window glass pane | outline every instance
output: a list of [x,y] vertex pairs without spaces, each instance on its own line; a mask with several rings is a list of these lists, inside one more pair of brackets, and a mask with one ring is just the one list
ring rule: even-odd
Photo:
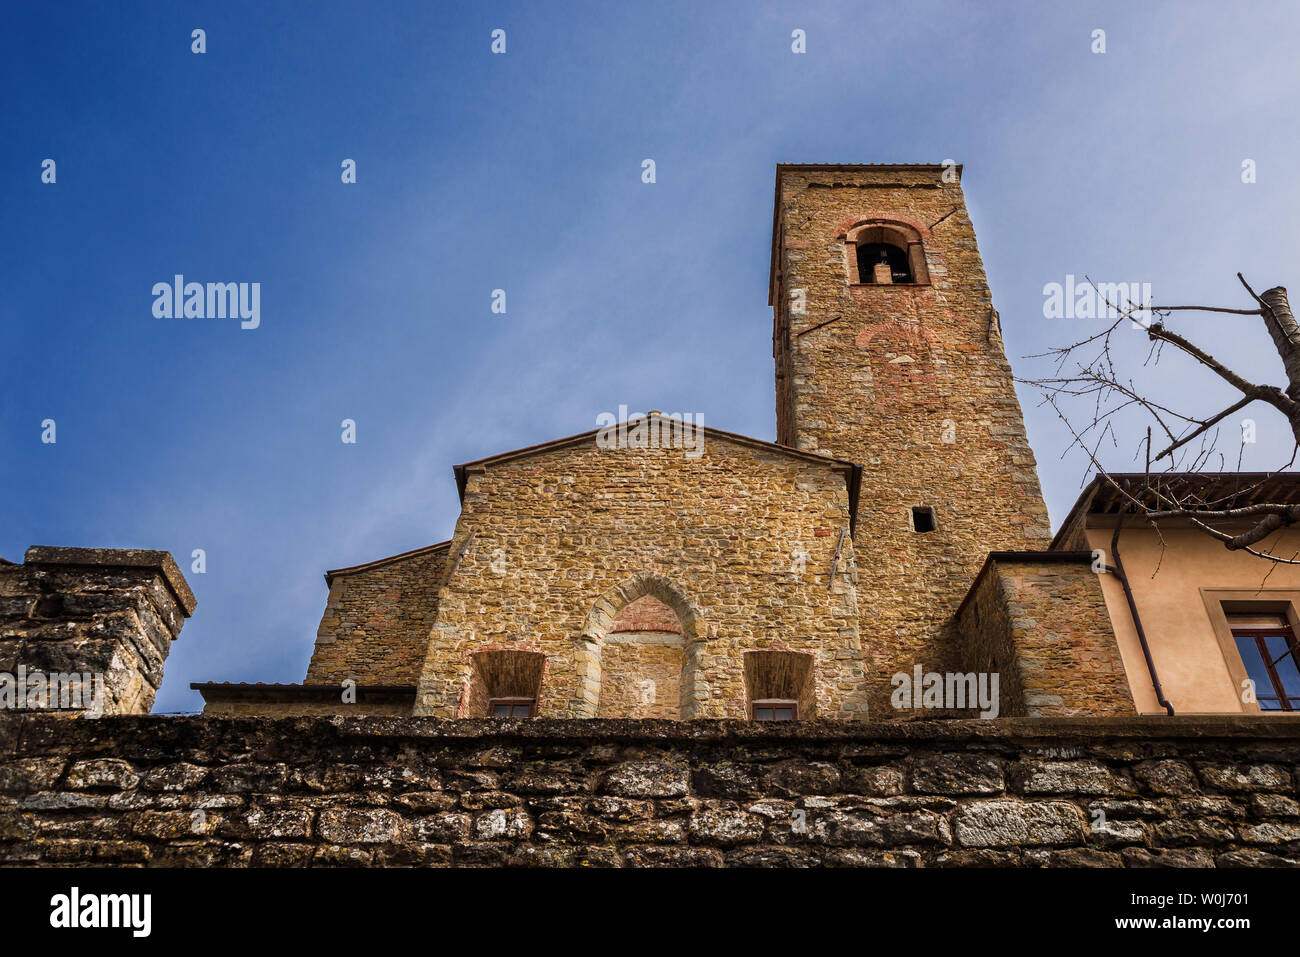
[[1282,690],[1290,699],[1300,698],[1300,671],[1297,667],[1294,656],[1289,653],[1290,644],[1287,638],[1283,636],[1270,636],[1264,639],[1271,659],[1275,662],[1274,667],[1282,684]]
[[773,708],[755,708],[755,720],[768,721],[773,720]]
[[494,717],[508,717],[510,714],[510,705],[506,704],[497,704],[493,706],[492,715]]
[[528,717],[530,708],[527,704],[517,704],[513,706],[513,716],[518,717]]
[[788,721],[793,719],[793,709],[788,707],[779,707],[773,709],[774,715],[774,720]]
[[1248,676],[1253,682],[1260,707],[1265,709],[1265,699],[1277,695],[1257,646],[1254,637],[1236,636],[1235,641]]

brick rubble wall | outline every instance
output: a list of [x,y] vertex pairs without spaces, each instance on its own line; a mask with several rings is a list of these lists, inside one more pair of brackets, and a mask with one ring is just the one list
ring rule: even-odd
[[653,633],[681,635],[681,623],[671,608],[651,596],[647,595],[626,605],[615,618],[609,629],[610,634],[631,632],[636,633]]
[[92,719],[0,717],[0,862],[8,864],[238,865],[937,866],[1228,866],[1300,864],[1300,723],[1274,718],[1057,719],[859,724],[812,722],[778,726],[726,721],[446,721],[417,718],[254,719],[123,717]]
[[309,683],[337,683],[348,677],[367,684],[415,684],[427,649],[430,630],[437,614],[439,592],[448,550],[445,545],[359,571],[335,574],[332,582],[305,681]]
[[679,719],[680,678],[683,660],[683,646],[680,635],[651,635],[645,636],[607,636],[602,647],[602,689],[598,717],[619,717]]

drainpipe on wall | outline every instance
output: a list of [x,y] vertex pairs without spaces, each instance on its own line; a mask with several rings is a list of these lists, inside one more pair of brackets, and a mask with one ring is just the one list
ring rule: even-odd
[[1118,516],[1111,544],[1111,550],[1115,565],[1109,569],[1121,582],[1158,702],[1166,710],[1168,715],[1172,716],[1176,713],[1173,706],[1165,697],[1130,585],[1124,570],[1118,546],[1118,542],[1125,514],[1121,511]]

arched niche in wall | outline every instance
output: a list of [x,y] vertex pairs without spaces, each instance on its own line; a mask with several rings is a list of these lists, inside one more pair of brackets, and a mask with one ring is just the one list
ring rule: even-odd
[[889,283],[896,285],[929,285],[929,274],[921,233],[909,224],[883,219],[861,221],[844,234],[845,257],[849,283],[855,285],[879,284],[874,269],[876,263],[885,262],[890,274]]
[[644,690],[639,682],[634,689],[619,687],[617,698],[626,702],[632,693],[639,706],[628,714],[612,714],[609,706],[601,707],[602,698],[609,694],[606,690],[606,680],[630,681],[633,676],[623,664],[630,656],[619,654],[620,666],[607,676],[603,658],[611,633],[617,636],[628,633],[613,631],[621,613],[631,604],[649,595],[672,611],[680,627],[680,636],[672,636],[679,643],[681,664],[677,687],[677,700],[674,717],[688,719],[696,715],[708,692],[698,666],[698,652],[700,647],[698,607],[681,586],[660,575],[644,573],[632,577],[609,589],[594,601],[588,613],[582,632],[576,639],[575,659],[578,682],[577,713],[583,717],[636,717],[641,705],[645,705]]

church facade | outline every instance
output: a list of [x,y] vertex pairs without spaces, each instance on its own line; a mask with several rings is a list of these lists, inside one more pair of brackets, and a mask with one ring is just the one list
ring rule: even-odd
[[[1234,623],[1251,615],[1296,632],[1300,573],[1276,570],[1264,598],[1243,595],[1250,569],[1236,569],[1221,599],[1207,598],[1205,621],[1164,625],[1168,588],[1118,568],[1107,544],[1116,521],[1103,488],[1092,484],[1054,539],[956,165],[781,165],[776,175],[769,293],[774,319],[776,442],[747,437],[660,412],[454,467],[462,509],[449,541],[326,573],[328,596],[311,661],[301,685],[199,683],[207,714],[408,714],[453,718],[621,718],[878,721],[915,717],[1120,715],[1181,709],[1208,714],[1290,709],[1290,690],[1280,689],[1276,709],[1239,693],[1242,681],[1263,681]],[[1216,543],[1189,536],[1182,595],[1217,588]],[[1136,551],[1146,530],[1125,532]]]

